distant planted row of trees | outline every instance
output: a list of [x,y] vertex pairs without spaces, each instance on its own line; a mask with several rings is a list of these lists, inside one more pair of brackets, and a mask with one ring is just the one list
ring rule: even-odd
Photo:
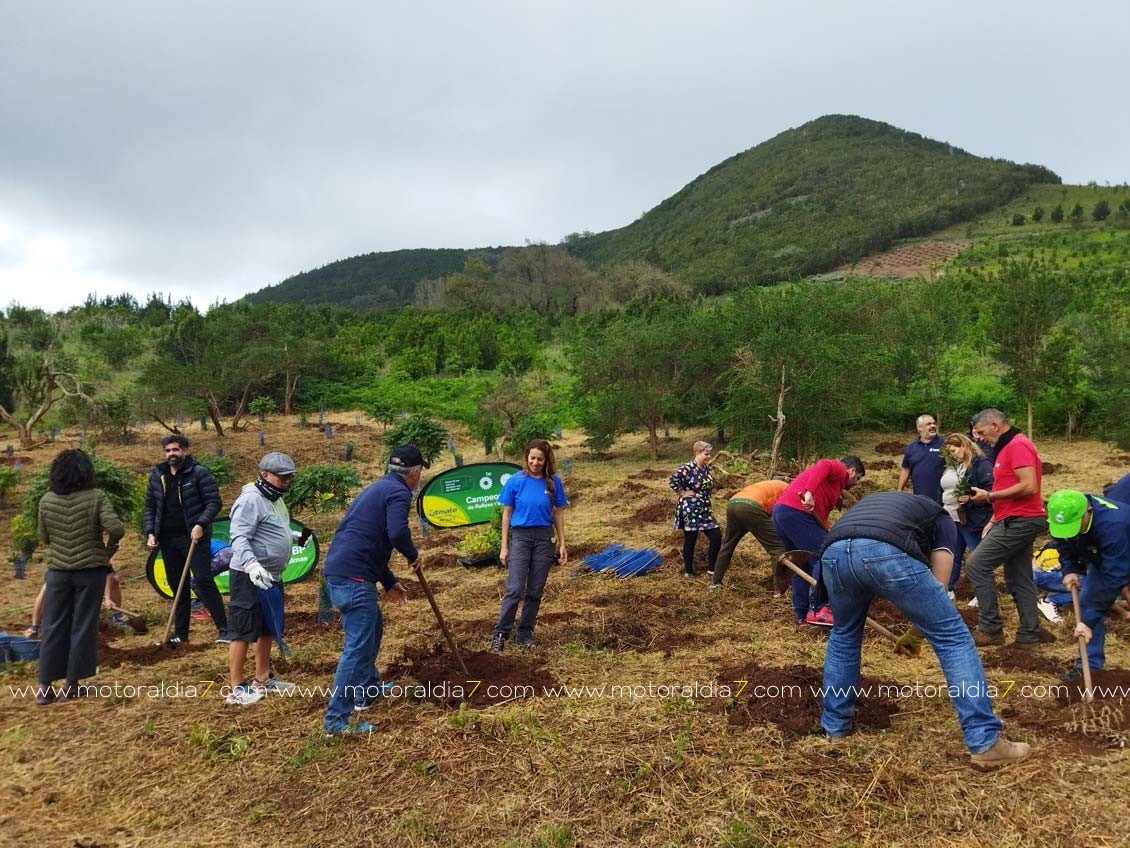
[[[1105,199],[1101,199],[1092,206],[1090,215],[1091,219],[1097,222],[1102,222],[1108,219],[1112,213],[1110,203]],[[1076,203],[1067,215],[1067,221],[1080,224],[1085,218],[1085,208],[1080,203]],[[1065,219],[1065,213],[1062,205],[1058,204],[1050,211],[1049,220],[1053,223],[1062,223]],[[1125,199],[1117,207],[1116,213],[1122,220],[1130,220],[1130,199]],[[1035,223],[1041,223],[1046,215],[1043,207],[1036,206],[1031,213],[1030,220]],[[1011,222],[1012,226],[1023,226],[1028,222],[1029,218],[1020,212],[1012,214]]]

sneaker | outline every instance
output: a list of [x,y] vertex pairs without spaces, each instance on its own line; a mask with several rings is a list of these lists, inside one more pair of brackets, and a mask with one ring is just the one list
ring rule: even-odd
[[795,624],[796,628],[801,629],[809,627],[809,623],[806,619],[807,618],[797,618]]
[[971,755],[972,766],[982,770],[989,770],[1020,762],[1028,758],[1031,752],[1030,746],[1026,743],[1009,741],[1001,735],[988,750]]
[[324,726],[324,731],[327,738],[338,737],[368,736],[376,730],[376,725],[366,722],[360,721],[355,725],[345,724],[333,726]]
[[222,630],[217,633],[215,640],[215,643],[220,644],[229,644],[233,641],[227,630]]
[[500,633],[493,635],[490,645],[489,650],[492,653],[501,654],[503,651],[505,643],[505,636]]
[[973,641],[977,647],[999,646],[1004,644],[1004,637],[1003,632],[999,631],[991,634],[976,629],[973,633]]
[[186,643],[188,639],[183,639],[178,636],[173,636],[168,639],[166,644],[170,646],[177,646]]
[[772,592],[772,599],[775,601],[783,600],[785,596],[783,591],[775,588]]
[[1081,681],[1083,678],[1082,668],[1079,666],[1073,666],[1073,667],[1059,676],[1059,680],[1065,683],[1075,683]]
[[288,694],[294,691],[296,687],[295,683],[288,682],[280,679],[273,671],[269,675],[266,681],[261,681],[253,677],[252,687],[256,690],[265,693]]
[[535,645],[533,638],[516,638],[514,641],[514,646],[524,650],[534,649]]
[[1057,623],[1062,621],[1062,617],[1055,604],[1045,598],[1037,602],[1037,609],[1049,622]]
[[979,604],[977,597],[973,597],[967,604],[967,608],[974,609],[978,608]]
[[253,704],[263,699],[264,695],[263,691],[252,687],[245,682],[237,685],[227,697],[225,703],[229,705],[233,705],[244,706]]
[[957,599],[953,590],[948,590],[947,592],[947,596],[949,600],[954,601]]
[[712,582],[714,581],[714,577],[715,575],[713,570],[707,570],[706,575],[709,581]]
[[715,582],[711,581],[708,585],[707,589],[713,591],[722,589],[722,584]]
[[834,623],[833,616],[831,610],[826,606],[817,611],[810,610],[806,615],[806,622],[811,625],[815,625],[831,627]]
[[121,628],[126,629],[130,628],[130,623],[128,618],[122,613],[116,612],[111,615],[111,622],[115,625]]
[[685,579],[693,579],[697,576],[692,572],[684,572],[683,575]]
[[199,621],[207,620],[211,618],[209,611],[206,608],[202,607],[194,610],[190,613],[190,618]]
[[45,706],[54,702],[57,696],[57,692],[53,686],[36,687],[36,704],[39,706]]

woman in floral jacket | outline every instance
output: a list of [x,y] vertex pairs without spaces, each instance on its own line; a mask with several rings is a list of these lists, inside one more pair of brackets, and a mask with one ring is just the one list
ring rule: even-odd
[[709,543],[707,573],[712,582],[715,563],[721,546],[721,532],[717,521],[712,512],[710,501],[713,481],[710,464],[713,448],[708,442],[696,441],[693,446],[694,458],[678,468],[670,475],[669,484],[679,497],[676,506],[674,528],[684,530],[683,558],[686,578],[694,577],[693,557],[699,530],[706,535]]

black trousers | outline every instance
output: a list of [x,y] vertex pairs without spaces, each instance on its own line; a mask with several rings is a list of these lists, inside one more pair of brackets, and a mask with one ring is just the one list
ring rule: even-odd
[[722,541],[722,534],[720,529],[716,527],[702,531],[694,530],[684,530],[683,556],[685,572],[690,575],[694,574],[693,558],[699,531],[707,536],[709,544],[707,570],[713,572],[715,567]]
[[[224,604],[211,572],[210,538],[206,536],[197,543],[190,566],[191,577],[194,581],[197,595],[207,608],[218,631],[226,630],[227,622]],[[163,535],[158,539],[170,587],[175,594],[187,558],[190,541],[187,531],[184,535],[167,536]],[[191,595],[186,587],[176,608],[174,620],[174,635],[184,641],[188,640],[190,617]]]
[[64,679],[71,684],[77,684],[81,679],[95,675],[97,661],[99,612],[104,593],[108,567],[102,566],[71,571],[49,568],[46,573],[41,645],[38,666],[38,681],[42,687],[50,686],[55,680]]

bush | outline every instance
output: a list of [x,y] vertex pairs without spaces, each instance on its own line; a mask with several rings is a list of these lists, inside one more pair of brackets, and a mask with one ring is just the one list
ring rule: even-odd
[[198,463],[210,471],[218,485],[225,485],[235,480],[234,462],[230,456],[208,453],[194,456]]
[[524,416],[516,422],[506,446],[509,453],[516,454],[523,453],[526,445],[533,439],[542,439],[549,440],[554,434],[555,426],[551,418],[546,413],[535,413]]
[[298,470],[284,496],[284,500],[291,509],[306,508],[316,513],[334,510],[343,509],[348,505],[354,489],[360,486],[361,482],[360,474],[355,466],[328,463],[305,466]]
[[1057,205],[1050,214],[1050,220],[1054,223],[1059,223],[1063,221],[1064,217],[1064,211],[1061,205]]
[[277,412],[278,408],[274,399],[266,396],[260,396],[251,400],[248,406],[248,410],[253,414],[258,416],[261,421],[265,420],[268,414]]
[[425,414],[414,414],[404,419],[384,434],[382,441],[390,450],[398,445],[413,444],[420,450],[425,459],[430,462],[442,453],[449,436],[447,428],[438,421]]
[[1041,207],[1036,207],[1032,213],[1032,218],[1033,222],[1041,222],[1044,216],[1045,210]]
[[502,506],[496,504],[489,523],[464,536],[457,546],[457,552],[466,557],[472,557],[493,552],[499,552],[501,545],[501,530]]
[[1097,202],[1093,208],[1092,213],[1093,220],[1098,221],[1102,221],[1109,217],[1111,211],[1108,201],[1104,199]]
[[0,508],[5,504],[6,497],[9,493],[19,482],[21,475],[20,469],[4,465],[0,467]]
[[[127,525],[140,517],[146,486],[145,477],[91,452],[91,459],[95,467],[97,487],[106,493],[115,512]],[[49,487],[49,466],[45,466],[36,472],[29,480],[23,499],[19,515],[13,518],[11,530],[14,539],[19,546],[29,542],[33,543],[37,540],[38,510],[40,500]]]
[[1026,220],[1025,215],[1018,213],[1016,213],[1012,216],[1011,223],[1014,226],[1021,226],[1025,224]]

